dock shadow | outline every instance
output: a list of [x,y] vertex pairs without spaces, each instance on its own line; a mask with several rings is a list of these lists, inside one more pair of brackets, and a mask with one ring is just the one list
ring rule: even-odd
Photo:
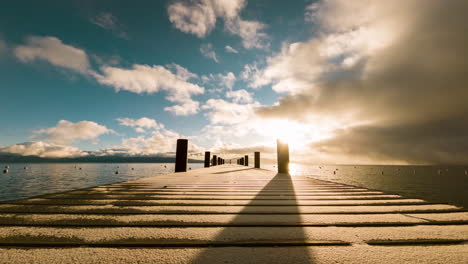
[[[244,208],[213,240],[217,242],[235,242],[227,247],[223,247],[216,246],[204,249],[199,253],[191,263],[193,264],[208,263],[314,263],[313,257],[309,248],[305,245],[307,238],[304,229],[301,225],[302,220],[291,175],[282,173],[274,176],[256,195]],[[281,191],[283,195],[287,195],[287,200],[292,203],[287,207],[294,208],[288,216],[272,213],[271,217],[282,217],[286,222],[294,225],[294,227],[282,227],[280,223],[271,225],[265,219],[265,223],[257,222],[249,224],[254,216],[248,206],[258,206],[257,201],[261,200],[266,195],[271,195],[270,191]],[[276,234],[277,241],[269,239],[270,234]],[[240,241],[235,239],[241,232],[243,239]],[[258,217],[265,217],[265,214],[259,214]]]

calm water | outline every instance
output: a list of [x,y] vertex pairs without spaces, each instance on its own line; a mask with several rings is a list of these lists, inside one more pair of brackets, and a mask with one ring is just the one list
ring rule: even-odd
[[[291,174],[302,175],[309,175],[315,178],[358,186],[395,193],[402,195],[409,198],[419,198],[434,202],[447,203],[462,206],[468,209],[468,166],[374,166],[331,165],[321,166],[308,166],[292,164],[290,165]],[[272,166],[265,166],[269,169],[277,169]]]
[[[434,202],[449,203],[468,208],[468,166],[360,166],[344,165],[308,166],[291,164],[291,173],[297,175],[308,175],[319,179],[348,184],[400,194],[410,198],[419,198]],[[138,163],[122,164],[84,163],[82,164],[10,164],[9,173],[0,175],[0,200],[9,200],[29,197],[49,193],[60,192],[99,185],[148,177],[174,172],[174,165],[170,163]],[[201,168],[204,164],[188,164],[192,169]],[[262,168],[277,170],[271,165],[267,165]],[[0,164],[2,169],[6,164]],[[114,173],[118,170],[119,174]]]
[[[0,174],[0,200],[8,200],[24,198],[49,193],[61,192],[71,190],[99,185],[112,183],[160,175],[174,172],[174,164],[170,163],[141,163],[121,164],[107,163],[55,164],[51,163],[41,164],[10,164],[9,172],[5,174]],[[202,163],[192,163],[188,166],[193,169],[203,167]],[[2,171],[6,164],[0,164]],[[120,174],[114,174],[118,170]]]

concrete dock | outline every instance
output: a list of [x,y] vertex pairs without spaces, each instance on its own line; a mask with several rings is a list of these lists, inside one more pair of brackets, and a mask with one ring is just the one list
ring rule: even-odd
[[0,203],[0,263],[464,263],[468,263],[468,212],[456,206],[432,203],[354,186],[318,180],[312,177],[294,176],[236,165],[223,165],[213,167],[100,186],[20,200]]

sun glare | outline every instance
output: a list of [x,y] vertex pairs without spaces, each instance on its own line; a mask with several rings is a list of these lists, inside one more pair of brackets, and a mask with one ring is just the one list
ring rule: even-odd
[[330,134],[336,127],[331,124],[322,122],[302,123],[295,121],[280,119],[275,120],[264,120],[257,124],[260,132],[268,142],[276,142],[277,139],[289,144],[290,148],[297,150],[300,150],[306,147],[310,142],[322,140],[330,136]]
[[263,129],[265,133],[273,142],[277,139],[287,143],[291,146],[297,147],[304,143],[305,138],[304,136],[306,127],[299,123],[286,120],[273,120],[265,123]]

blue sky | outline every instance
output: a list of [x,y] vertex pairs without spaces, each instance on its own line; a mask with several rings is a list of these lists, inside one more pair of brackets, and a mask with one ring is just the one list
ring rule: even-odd
[[[244,48],[239,37],[225,31],[219,18],[213,30],[203,38],[181,32],[169,21],[167,9],[170,1],[139,1],[130,3],[126,1],[46,1],[40,3],[36,1],[13,1],[8,3],[3,3],[0,12],[1,38],[11,48],[24,44],[27,37],[55,37],[63,43],[80,49],[86,52],[93,68],[99,67],[101,63],[92,58],[97,56],[102,60],[117,60],[120,67],[130,67],[134,64],[151,65],[162,65],[177,64],[200,76],[232,73],[237,76],[242,72],[245,65],[265,57],[280,49],[282,41],[304,39],[304,9],[308,2],[298,1],[286,7],[279,1],[257,1],[246,5],[239,15],[248,19],[265,19],[261,23],[268,23],[263,31],[266,35],[264,48]],[[0,136],[0,145],[9,145],[29,140],[32,130],[54,126],[60,119],[75,122],[86,120],[94,121],[116,131],[122,131],[123,135],[129,137],[135,134],[131,129],[122,128],[115,119],[123,117],[135,118],[148,117],[164,124],[167,128],[188,136],[197,134],[208,124],[203,111],[187,116],[176,115],[163,109],[172,104],[164,99],[164,93],[140,94],[124,91],[117,92],[113,89],[63,67],[57,67],[42,58],[23,63],[11,54],[3,54],[0,64],[2,74],[0,95],[4,100],[1,111],[10,115],[2,115],[0,121],[9,126],[2,129]],[[119,144],[120,136],[104,134],[96,145],[85,141],[74,142],[76,146],[88,150],[93,150]],[[203,101],[213,98],[225,98],[222,92],[208,92],[217,89],[228,89],[215,79],[210,85],[203,85],[206,94],[197,95],[195,99]],[[278,96],[270,88],[254,90],[256,100],[262,104],[273,104]],[[211,45],[217,57],[218,63],[202,55],[199,48],[203,45]],[[245,89],[247,85],[245,81],[237,77],[232,90]],[[106,16],[112,20],[106,25],[98,25],[99,18],[105,22]],[[237,54],[225,51],[225,45],[238,50]]]
[[[343,163],[435,163],[466,158],[465,153],[453,147],[460,138],[448,132],[444,136],[444,144],[436,143],[439,138],[425,130],[445,120],[459,120],[466,109],[456,102],[466,91],[453,88],[452,97],[443,97],[445,86],[433,81],[427,88],[424,76],[438,76],[437,80],[455,80],[453,87],[463,86],[464,79],[458,74],[464,66],[451,57],[451,52],[461,53],[465,39],[456,34],[463,31],[462,18],[431,25],[432,21],[441,21],[441,17],[435,17],[434,10],[444,10],[454,18],[467,6],[455,0],[453,4],[425,4],[418,0],[384,3],[374,0],[366,5],[339,0],[317,1],[222,0],[122,1],[17,1],[0,3],[0,112],[0,150],[24,155],[59,156],[86,155],[85,150],[96,154],[151,155],[171,152],[176,137],[189,137],[194,153],[209,149],[216,152],[237,155],[257,148],[273,154],[275,138],[283,138],[290,142],[299,160],[306,162]],[[438,100],[443,111],[432,112],[426,102]],[[414,30],[431,41],[432,46],[411,37]],[[414,153],[407,154],[400,145],[401,141],[413,144]],[[419,8],[421,15],[417,18],[411,15],[411,8]],[[418,142],[413,139],[418,133],[425,141]],[[449,32],[443,39],[437,32]],[[432,91],[420,98],[424,89]],[[403,133],[412,127],[414,133]],[[363,145],[362,137],[370,140]],[[441,67],[428,68],[427,64]]]

